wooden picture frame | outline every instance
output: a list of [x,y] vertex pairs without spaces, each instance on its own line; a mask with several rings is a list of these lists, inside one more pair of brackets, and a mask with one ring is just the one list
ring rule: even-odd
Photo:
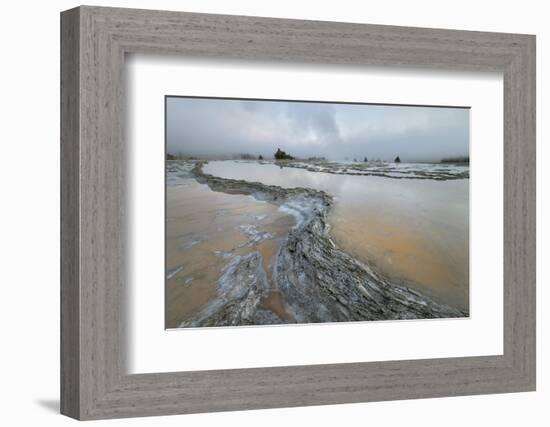
[[[535,36],[529,35],[477,32],[172,12],[82,6],[61,13],[61,413],[80,420],[314,405],[535,390]],[[503,72],[504,86],[504,328],[503,355],[433,359],[130,375],[126,373],[125,276],[125,201],[124,59],[126,53],[164,53],[188,56],[253,59],[325,64],[405,66],[455,70],[486,70]]]

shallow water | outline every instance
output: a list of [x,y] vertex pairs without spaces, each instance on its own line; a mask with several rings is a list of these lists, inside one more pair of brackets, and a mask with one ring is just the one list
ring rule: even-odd
[[[255,181],[287,188],[300,187],[319,189],[332,195],[336,200],[329,219],[332,237],[340,247],[358,259],[366,262],[394,281],[416,287],[441,301],[462,309],[468,309],[469,301],[469,179],[443,181],[410,179],[396,179],[384,177],[343,175],[308,171],[304,169],[280,167],[276,165],[251,162],[217,161],[204,166],[205,172],[219,177]],[[254,202],[246,209],[253,209],[258,202]]]
[[[269,273],[280,243],[295,221],[291,216],[280,211],[272,204],[258,201],[251,196],[235,195],[213,192],[205,185],[199,184],[182,169],[181,173],[174,171],[168,174],[166,221],[166,328],[176,328],[183,321],[191,317],[216,296],[217,282],[225,266],[237,255],[245,255],[253,251],[260,251],[264,260],[264,269]],[[264,305],[284,318],[287,316],[278,298],[278,292],[274,291]]]

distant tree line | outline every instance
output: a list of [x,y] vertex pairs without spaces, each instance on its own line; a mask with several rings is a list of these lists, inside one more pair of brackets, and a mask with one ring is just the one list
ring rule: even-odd
[[239,158],[243,160],[255,160],[257,157],[254,155],[247,153],[242,153],[238,155]]
[[469,165],[469,156],[460,156],[456,157],[452,157],[444,158],[441,160],[441,163],[468,163]]
[[[258,155],[247,153],[241,153],[230,156],[234,159],[251,160],[264,160],[264,156],[262,154]],[[296,158],[278,147],[273,156],[276,160],[293,160]],[[197,160],[197,157],[190,156],[180,153],[176,154],[168,153],[166,155],[167,160]],[[469,163],[469,156],[461,156],[457,157],[442,158],[441,163]],[[326,157],[322,156],[311,156],[306,159],[309,161],[326,161]],[[399,155],[394,158],[394,163],[402,163]],[[362,161],[366,163],[370,160],[365,155]],[[353,159],[354,162],[359,162],[362,160],[355,157]],[[380,161],[379,159],[371,158],[371,161]],[[349,159],[347,156],[346,161]]]
[[167,153],[166,155],[166,159],[169,160],[197,160],[197,158],[192,156],[188,156],[181,153],[175,154]]

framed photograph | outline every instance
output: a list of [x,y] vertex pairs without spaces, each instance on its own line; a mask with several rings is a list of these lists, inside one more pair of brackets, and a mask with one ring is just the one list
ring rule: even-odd
[[61,412],[81,420],[525,391],[535,390],[535,36],[477,32],[82,6],[61,13],[61,250]]
[[456,107],[404,106],[302,101],[181,97],[166,96],[166,283],[165,298],[166,328],[261,325],[469,317],[469,109]]

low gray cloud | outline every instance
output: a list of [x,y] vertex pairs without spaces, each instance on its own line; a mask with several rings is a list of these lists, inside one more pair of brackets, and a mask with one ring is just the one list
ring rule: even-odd
[[280,148],[297,157],[323,156],[335,160],[367,157],[390,160],[398,155],[405,161],[439,160],[444,157],[465,156],[469,154],[469,110],[461,108],[419,107],[355,104],[346,104],[197,98],[169,97],[167,101],[167,149],[169,153],[208,157],[229,156],[245,153],[271,158],[276,149]]

